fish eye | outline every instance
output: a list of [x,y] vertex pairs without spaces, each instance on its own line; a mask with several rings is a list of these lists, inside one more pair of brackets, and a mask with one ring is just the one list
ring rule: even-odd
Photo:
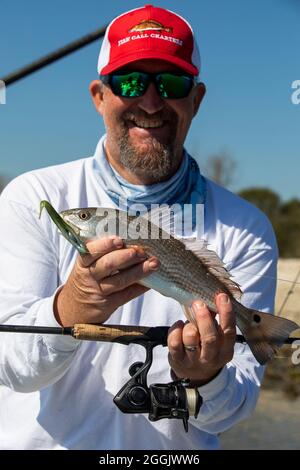
[[89,220],[91,216],[91,215],[88,211],[82,210],[84,211],[80,211],[79,214],[79,218],[84,221]]

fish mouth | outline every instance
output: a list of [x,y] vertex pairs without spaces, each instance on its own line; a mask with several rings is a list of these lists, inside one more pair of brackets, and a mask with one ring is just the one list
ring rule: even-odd
[[79,229],[71,223],[67,223],[53,207],[48,201],[42,200],[40,203],[40,212],[39,217],[41,217],[42,210],[45,208],[47,211],[51,219],[58,228],[63,236],[78,250],[80,254],[84,254],[89,253],[84,243],[79,236]]

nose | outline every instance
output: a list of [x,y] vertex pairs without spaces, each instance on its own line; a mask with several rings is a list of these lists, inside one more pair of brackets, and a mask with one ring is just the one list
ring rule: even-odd
[[140,97],[138,106],[144,111],[149,114],[153,114],[158,112],[162,110],[165,104],[163,98],[159,96],[159,95],[154,84],[155,83],[150,83],[146,92],[142,97]]

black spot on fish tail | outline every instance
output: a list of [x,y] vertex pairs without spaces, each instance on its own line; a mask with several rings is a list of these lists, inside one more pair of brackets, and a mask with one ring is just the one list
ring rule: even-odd
[[264,364],[269,360],[273,358],[277,351],[289,337],[291,333],[300,327],[296,323],[290,320],[266,313],[254,310],[250,310],[249,323],[243,321],[243,325],[239,325],[246,340],[254,356],[260,364]]

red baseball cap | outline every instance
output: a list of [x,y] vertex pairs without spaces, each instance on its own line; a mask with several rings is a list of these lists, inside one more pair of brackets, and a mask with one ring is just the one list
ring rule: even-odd
[[160,59],[176,65],[184,71],[194,76],[200,75],[200,57],[198,48],[193,31],[189,23],[180,16],[171,11],[150,5],[145,6],[127,12],[119,16],[112,21],[107,28],[105,36],[103,40],[98,62],[98,73],[101,75],[106,75],[132,62],[142,59]]

